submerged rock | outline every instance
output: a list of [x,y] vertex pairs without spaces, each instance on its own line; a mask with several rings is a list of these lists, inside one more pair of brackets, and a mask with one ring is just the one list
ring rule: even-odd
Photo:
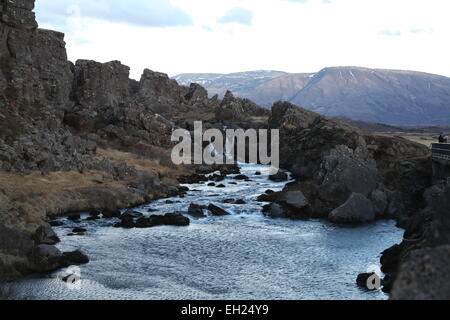
[[77,227],[73,229],[72,232],[75,233],[85,233],[87,230],[83,228]]

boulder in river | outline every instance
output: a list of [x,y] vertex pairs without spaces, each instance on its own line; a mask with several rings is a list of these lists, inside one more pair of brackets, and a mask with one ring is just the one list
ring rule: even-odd
[[120,216],[121,221],[122,220],[137,219],[143,216],[143,214],[139,212],[135,211],[131,209],[129,209]]
[[208,210],[210,211],[212,215],[217,216],[222,216],[231,215],[227,211],[213,204],[211,204],[208,206]]
[[247,203],[244,200],[240,199],[226,199],[221,202],[227,204],[229,204],[244,205]]
[[179,212],[175,212],[173,213],[168,213],[164,215],[164,223],[165,225],[180,226],[188,226],[190,223],[190,219],[184,216]]
[[341,206],[332,211],[329,216],[329,220],[336,223],[349,224],[369,223],[375,219],[375,212],[371,201],[361,194],[353,193],[347,201]]
[[50,221],[49,224],[52,227],[59,227],[64,225],[64,223],[58,220],[52,220],[54,221]]
[[268,176],[271,181],[278,182],[283,182],[288,180],[288,174],[284,172],[280,171],[279,170],[276,174]]
[[284,194],[283,198],[283,202],[284,202],[289,206],[295,209],[302,209],[308,206],[309,206],[309,204],[308,200],[301,191],[288,191]]
[[102,213],[103,217],[107,219],[116,218],[120,217],[121,213],[119,209],[115,208],[107,208],[102,211]]
[[79,221],[81,218],[80,214],[72,214],[67,217],[69,219],[67,220],[75,221]]
[[172,213],[168,213],[164,215],[152,215],[149,217],[142,217],[138,219],[135,223],[132,221],[126,221],[128,226],[132,225],[132,227],[141,228],[149,228],[166,225],[171,226],[188,226],[190,223],[190,219],[186,217],[179,212]]
[[65,252],[62,254],[63,258],[68,265],[74,265],[85,264],[89,263],[90,259],[89,258],[83,251],[79,250],[76,250],[72,252]]
[[379,276],[375,273],[373,272],[371,273],[365,273],[359,274],[357,278],[356,283],[358,286],[367,290],[376,290],[380,289],[381,284],[381,280]]
[[191,203],[188,209],[188,214],[194,217],[199,218],[203,218],[207,216],[204,213],[204,211],[205,207],[203,206],[198,205],[194,203]]

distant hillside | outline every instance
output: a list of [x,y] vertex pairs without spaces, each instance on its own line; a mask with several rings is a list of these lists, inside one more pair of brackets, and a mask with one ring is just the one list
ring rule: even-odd
[[200,73],[196,74],[183,74],[173,77],[180,85],[190,85],[190,83],[198,83],[207,89],[210,96],[217,94],[222,98],[225,94],[227,90],[231,90],[234,95],[241,97],[248,97],[248,93],[264,84],[280,77],[289,75],[288,73],[277,71],[252,71],[248,72],[244,72],[227,74],[204,74]]
[[248,98],[265,107],[270,107],[275,101],[282,100],[288,101],[324,115],[335,117],[342,117],[376,123],[383,123],[391,125],[450,125],[450,78],[442,76],[418,72],[410,71],[371,69],[356,67],[334,67],[324,69],[315,74],[291,74],[274,71],[262,71],[238,73],[226,75],[220,74],[185,74],[174,78],[182,84],[188,84],[192,82],[197,82],[205,86],[211,94],[222,94],[228,89],[232,90],[237,96]]

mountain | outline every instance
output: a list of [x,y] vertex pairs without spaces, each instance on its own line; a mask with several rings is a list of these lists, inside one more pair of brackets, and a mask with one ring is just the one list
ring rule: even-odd
[[[243,72],[227,74],[181,74],[174,77],[174,78],[179,84],[188,86],[192,83],[197,83],[206,88],[211,96],[216,94],[222,98],[229,89],[236,95],[243,98],[248,98],[258,103],[262,100],[265,107],[270,107],[272,102],[278,100],[286,94],[283,93],[289,91],[289,80],[283,81],[282,90],[276,90],[275,97],[272,99],[271,93],[264,93],[267,97],[263,99],[258,99],[258,93],[264,90],[265,85],[286,77],[290,78],[293,76],[285,72],[277,71],[251,71],[247,72]],[[299,90],[294,90],[293,94],[295,94]],[[276,82],[271,86],[276,87]],[[297,87],[298,89],[302,87]]]
[[[319,72],[314,74],[292,74],[280,72],[278,77],[275,71],[266,72],[258,71],[252,82],[253,72],[247,72],[242,74],[224,75],[210,75],[204,74],[200,77],[185,74],[174,78],[184,84],[210,78],[204,85],[212,93],[222,93],[228,88],[235,92],[237,96],[250,99],[265,107],[270,107],[275,101],[282,100],[296,104],[323,115],[335,117],[344,117],[356,120],[394,125],[448,125],[450,121],[450,78],[421,72],[393,70],[372,69],[357,67],[333,67],[323,69]],[[234,79],[226,81],[222,79]]]

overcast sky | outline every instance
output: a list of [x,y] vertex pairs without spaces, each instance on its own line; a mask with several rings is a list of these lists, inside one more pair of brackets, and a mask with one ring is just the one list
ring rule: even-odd
[[102,61],[119,60],[131,67],[131,76],[138,79],[145,68],[167,73],[171,76],[181,73],[195,72],[222,73],[265,69],[293,72],[314,72],[328,66],[356,66],[416,70],[450,76],[450,0],[95,0],[36,0],[36,13],[40,27],[65,32],[69,58],[73,61],[81,58]]

